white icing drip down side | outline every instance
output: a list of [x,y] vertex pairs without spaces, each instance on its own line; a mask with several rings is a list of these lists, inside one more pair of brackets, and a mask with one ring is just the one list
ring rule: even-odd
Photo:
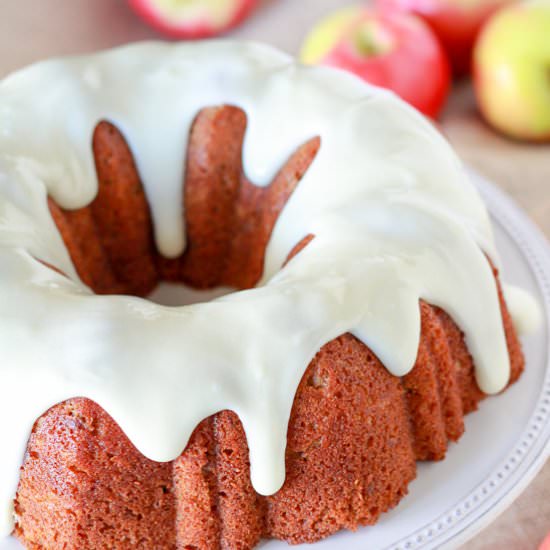
[[524,289],[507,284],[503,284],[503,291],[507,307],[513,320],[516,331],[520,334],[532,334],[542,323],[542,313],[539,305],[532,295]]
[[[243,424],[249,445],[253,486],[262,494],[276,493],[285,479],[286,429],[296,389],[308,364],[322,345],[348,330],[370,346],[394,375],[404,375],[414,366],[420,335],[419,298],[444,308],[461,326],[475,362],[478,384],[487,393],[499,392],[509,380],[509,363],[495,282],[485,253],[496,259],[488,214],[449,146],[430,124],[391,94],[372,87],[334,69],[302,67],[282,53],[258,44],[215,41],[190,45],[138,44],[87,57],[48,61],[16,73],[0,84],[0,405],[2,452],[0,458],[0,536],[12,531],[11,505],[27,440],[35,420],[52,405],[76,395],[93,399],[114,418],[140,451],[153,460],[169,461],[181,454],[193,429],[204,418],[225,408],[237,412]],[[297,148],[315,135],[321,138],[321,149],[278,219],[267,249],[263,280],[257,288],[228,295],[211,302],[171,308],[133,297],[94,295],[80,282],[46,205],[48,193],[65,209],[87,206],[98,192],[90,141],[97,122],[109,119],[123,132],[134,154],[152,212],[157,247],[166,257],[176,257],[185,249],[182,184],[189,128],[202,107],[232,104],[246,111],[248,123],[243,150],[244,168],[250,180],[265,186]],[[291,248],[309,233],[317,237],[281,270]],[[69,279],[37,262],[39,258],[66,273]]]

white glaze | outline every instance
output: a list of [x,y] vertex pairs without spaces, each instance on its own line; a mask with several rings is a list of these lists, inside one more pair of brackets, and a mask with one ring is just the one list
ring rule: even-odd
[[503,289],[505,300],[510,314],[513,320],[516,331],[520,334],[529,334],[535,331],[542,323],[542,313],[539,305],[532,295],[524,289],[507,284],[503,284]]
[[[73,396],[86,396],[101,404],[145,455],[160,462],[178,457],[199,420],[224,408],[239,414],[248,438],[253,486],[262,494],[275,493],[283,482],[287,423],[297,386],[308,363],[323,344],[349,330],[371,347],[393,374],[402,376],[414,366],[420,334],[419,298],[442,307],[461,325],[475,361],[478,384],[487,393],[499,392],[509,379],[509,365],[495,283],[483,250],[496,260],[488,214],[449,146],[427,121],[392,95],[333,69],[301,67],[287,56],[265,46],[230,42],[210,42],[190,45],[139,44],[88,57],[45,62],[17,73],[0,83],[0,380],[0,441],[4,442],[0,460],[0,535],[12,531],[10,508],[27,439],[34,422],[48,407]],[[225,296],[212,302],[181,307],[165,307],[140,299],[120,296],[96,297],[80,282],[46,206],[47,192],[65,208],[83,207],[95,197],[97,186],[90,144],[93,130],[99,119],[110,119],[124,134],[133,150],[152,211],[158,249],[167,256],[178,256],[185,247],[181,210],[184,155],[190,125],[201,107],[228,103],[242,107],[249,117],[243,152],[245,172],[255,184],[266,185],[295,149],[313,136],[321,136],[321,150],[282,212],[268,246],[263,280],[258,288]],[[290,249],[309,232],[317,236],[306,249],[280,270]],[[38,258],[68,273],[69,280],[33,259]]]

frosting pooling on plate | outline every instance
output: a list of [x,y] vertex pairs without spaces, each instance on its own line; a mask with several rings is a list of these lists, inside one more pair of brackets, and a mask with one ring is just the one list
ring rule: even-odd
[[[5,450],[0,457],[0,536],[13,528],[10,508],[27,439],[37,417],[54,404],[76,395],[93,399],[113,417],[140,451],[155,461],[174,460],[185,447],[191,432],[203,418],[226,408],[236,411],[243,424],[249,444],[252,484],[262,495],[276,492],[283,483],[287,425],[296,388],[310,360],[323,344],[345,332],[352,332],[375,352],[391,373],[404,376],[415,364],[420,335],[419,298],[445,309],[462,328],[475,363],[478,385],[487,393],[499,392],[507,383],[510,369],[495,280],[485,254],[496,260],[488,214],[448,144],[426,120],[394,96],[331,68],[305,68],[278,51],[257,44],[217,41],[193,45],[139,44],[87,57],[44,62],[14,74],[0,84],[0,418],[0,437]],[[278,218],[267,249],[263,279],[257,288],[234,293],[207,303],[168,308],[133,296],[95,296],[79,279],[48,210],[48,193],[64,208],[79,208],[91,203],[98,190],[90,141],[97,122],[107,119],[121,130],[132,149],[151,209],[157,248],[167,257],[178,257],[185,249],[182,183],[189,130],[201,108],[223,104],[236,105],[245,111],[248,123],[243,148],[243,166],[249,180],[266,186],[294,151],[311,137],[320,136],[321,149]],[[316,239],[281,269],[291,248],[309,233]],[[65,277],[40,262],[57,267]]]

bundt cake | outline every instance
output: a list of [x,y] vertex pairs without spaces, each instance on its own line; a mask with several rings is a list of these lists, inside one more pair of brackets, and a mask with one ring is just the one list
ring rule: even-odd
[[[213,42],[193,45],[137,44],[97,55],[41,63],[8,77],[0,85],[0,399],[2,452],[0,458],[0,536],[14,533],[28,549],[251,549],[264,537],[311,543],[339,530],[372,524],[404,496],[418,460],[439,460],[464,431],[463,419],[486,394],[499,392],[518,378],[524,366],[521,349],[499,285],[489,217],[449,146],[423,118],[393,96],[330,68],[303,68],[283,54],[255,43]],[[145,299],[161,280],[203,289],[224,286],[239,290],[210,302],[169,308]]]

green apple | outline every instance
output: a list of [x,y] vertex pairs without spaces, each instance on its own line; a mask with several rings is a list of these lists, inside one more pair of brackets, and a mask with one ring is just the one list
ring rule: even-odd
[[474,77],[476,93],[480,110],[488,122],[506,135],[519,139],[538,141],[550,141],[550,0],[532,0],[527,2],[512,5],[499,11],[491,18],[482,31],[474,50]]

